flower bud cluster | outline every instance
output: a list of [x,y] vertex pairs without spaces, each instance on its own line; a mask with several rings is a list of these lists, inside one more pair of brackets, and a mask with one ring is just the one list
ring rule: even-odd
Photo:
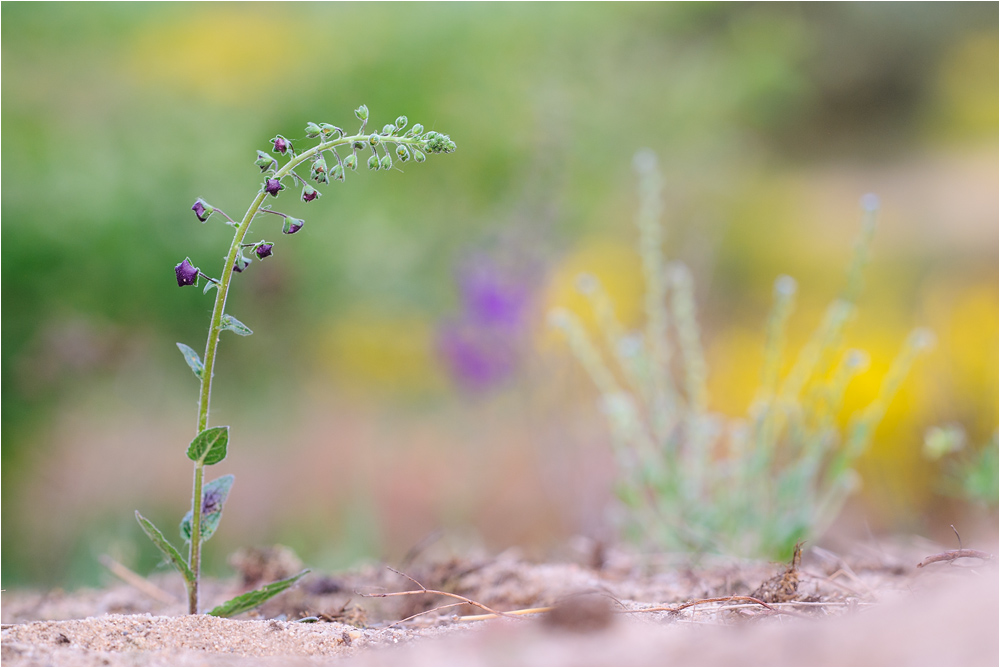
[[[298,155],[291,140],[279,134],[272,138],[270,151],[258,150],[255,162],[265,176],[261,192],[276,198],[287,186],[282,181],[290,178],[301,185],[301,201],[310,202],[321,196],[321,192],[295,171],[301,164],[309,162],[309,180],[326,186],[331,180],[345,182],[348,170],[357,171],[360,162],[358,153],[369,149],[371,153],[367,161],[368,169],[375,170],[391,170],[395,161],[424,163],[429,153],[451,153],[457,148],[448,136],[432,131],[426,132],[421,124],[415,124],[408,129],[409,121],[406,116],[398,116],[394,122],[385,124],[379,132],[364,132],[370,116],[366,105],[361,105],[353,112],[362,124],[357,134],[350,137],[339,127],[326,123],[308,122],[305,127],[305,137],[319,140],[319,145]],[[241,274],[253,261],[242,250],[250,248],[250,254],[261,260],[273,254],[273,243],[262,241],[255,244],[242,244],[231,270]],[[205,275],[187,258],[175,267],[176,278],[179,286],[196,285],[200,276],[210,280],[206,289],[219,286],[220,282]],[[214,213],[219,212],[233,227],[241,224],[199,197],[191,208],[203,224]],[[293,234],[302,229],[305,221],[261,206],[258,211],[283,217],[282,234]],[[282,168],[276,156],[286,158],[289,162]],[[343,158],[337,149],[349,151]]]

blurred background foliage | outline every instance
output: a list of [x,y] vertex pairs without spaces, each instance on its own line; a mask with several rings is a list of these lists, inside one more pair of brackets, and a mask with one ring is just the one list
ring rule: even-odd
[[2,10],[2,555],[4,586],[99,583],[103,575],[95,557],[105,551],[146,572],[157,563],[132,518],[137,507],[162,527],[183,516],[190,474],[183,453],[195,427],[196,385],[173,343],[203,347],[211,299],[176,287],[171,267],[186,256],[214,275],[230,233],[214,220],[202,228],[189,209],[196,196],[239,216],[259,185],[254,152],[278,132],[303,143],[307,120],[354,127],[353,108],[365,102],[377,127],[402,114],[456,140],[458,153],[387,173],[357,173],[309,205],[286,198],[283,209],[308,221],[303,234],[282,240],[273,220],[259,220],[251,236],[278,240],[274,257],[240,276],[228,310],[257,332],[251,338],[223,340],[212,423],[234,425],[231,456],[217,473],[237,473],[226,524],[208,549],[208,572],[226,573],[225,555],[242,544],[284,541],[315,566],[333,568],[371,557],[398,558],[432,529],[498,550],[513,544],[544,554],[576,534],[603,535],[611,482],[606,430],[595,410],[595,394],[542,317],[555,304],[587,312],[572,283],[581,270],[600,277],[629,326],[640,322],[643,284],[634,249],[635,182],[630,157],[643,146],[658,153],[667,181],[666,254],[692,266],[709,365],[712,410],[743,416],[756,386],[772,282],[779,273],[795,276],[801,288],[790,344],[800,345],[838,289],[858,225],[858,197],[869,190],[881,195],[884,212],[850,344],[872,353],[872,368],[852,384],[847,412],[868,403],[907,330],[925,324],[938,334],[937,351],[920,362],[887,416],[861,466],[864,486],[845,528],[938,533],[966,510],[936,493],[942,467],[921,455],[924,431],[933,424],[961,424],[971,445],[988,443],[998,424],[997,11],[996,3],[708,4],[4,3]]

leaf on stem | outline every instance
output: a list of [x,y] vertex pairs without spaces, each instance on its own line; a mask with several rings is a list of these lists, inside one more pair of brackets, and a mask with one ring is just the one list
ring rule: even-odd
[[201,379],[204,371],[204,366],[197,352],[185,344],[179,342],[176,344],[184,356],[185,360],[196,376],[197,378]]
[[136,510],[136,518],[143,530],[153,543],[167,558],[174,567],[178,570],[188,583],[194,582],[195,578],[188,564],[178,551],[149,520],[145,518]]
[[238,320],[227,314],[224,314],[221,319],[220,328],[222,330],[230,330],[241,336],[250,336],[253,332],[248,327]]
[[271,598],[281,593],[289,588],[310,571],[306,569],[289,578],[271,583],[260,589],[245,593],[230,600],[212,609],[208,614],[219,617],[231,617],[253,609],[264,603]]
[[[234,475],[226,475],[205,484],[202,496],[201,541],[206,541],[213,536],[217,529],[221,519],[223,507],[234,480]],[[180,528],[181,535],[186,542],[190,542],[192,534],[192,525],[193,515],[192,511],[188,511],[182,520]]]
[[227,448],[229,432],[229,426],[222,426],[207,429],[199,433],[192,441],[187,451],[187,456],[193,461],[206,465],[213,465],[224,460],[227,454]]

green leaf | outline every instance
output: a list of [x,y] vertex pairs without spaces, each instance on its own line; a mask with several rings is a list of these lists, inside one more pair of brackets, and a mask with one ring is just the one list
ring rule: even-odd
[[[222,510],[234,480],[234,475],[226,475],[205,484],[203,488],[202,499],[201,540],[206,541],[213,536],[221,520]],[[190,542],[192,533],[191,529],[193,517],[193,511],[188,511],[182,520],[180,527],[181,535],[186,542]]]
[[311,570],[306,569],[289,578],[271,583],[260,589],[245,593],[230,600],[212,609],[208,614],[219,617],[231,617],[253,609],[286,590]]
[[250,336],[253,332],[248,327],[238,320],[227,314],[223,314],[220,325],[221,330],[230,330],[241,336]]
[[202,378],[204,370],[203,364],[197,352],[185,344],[179,342],[176,344],[184,356],[185,360],[196,376],[200,379]]
[[136,510],[136,518],[143,530],[153,543],[167,558],[170,562],[181,574],[189,584],[195,581],[195,577],[188,564],[178,551],[149,520],[145,518]]
[[207,294],[211,289],[219,289],[219,283],[214,280],[210,280],[206,281],[206,285],[203,289],[203,294]]
[[227,454],[229,426],[208,428],[200,433],[192,440],[187,451],[187,456],[193,461],[208,465],[213,465],[224,460]]

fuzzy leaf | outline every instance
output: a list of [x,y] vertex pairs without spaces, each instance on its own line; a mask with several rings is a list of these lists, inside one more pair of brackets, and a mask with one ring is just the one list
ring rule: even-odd
[[187,451],[187,455],[192,461],[199,462],[205,465],[212,465],[223,461],[227,454],[229,426],[208,428],[200,433],[192,440]]
[[253,332],[248,327],[238,320],[225,313],[222,317],[220,326],[221,330],[230,330],[241,336],[250,336]]
[[182,575],[185,579],[187,583],[192,583],[195,578],[188,564],[178,551],[149,520],[145,518],[136,510],[136,518],[143,530],[153,543],[167,558],[170,562]]
[[286,590],[311,570],[306,569],[289,578],[271,583],[260,589],[245,593],[230,600],[212,609],[208,614],[219,617],[231,617],[253,609]]
[[[226,475],[205,484],[203,488],[202,501],[201,540],[206,541],[213,536],[220,523],[224,504],[234,480],[234,475]],[[190,542],[192,534],[193,511],[188,511],[182,520],[180,527],[181,536],[186,542]]]
[[198,354],[195,350],[184,344],[179,342],[176,344],[184,356],[185,360],[196,376],[197,378],[201,379],[204,371],[204,366]]

